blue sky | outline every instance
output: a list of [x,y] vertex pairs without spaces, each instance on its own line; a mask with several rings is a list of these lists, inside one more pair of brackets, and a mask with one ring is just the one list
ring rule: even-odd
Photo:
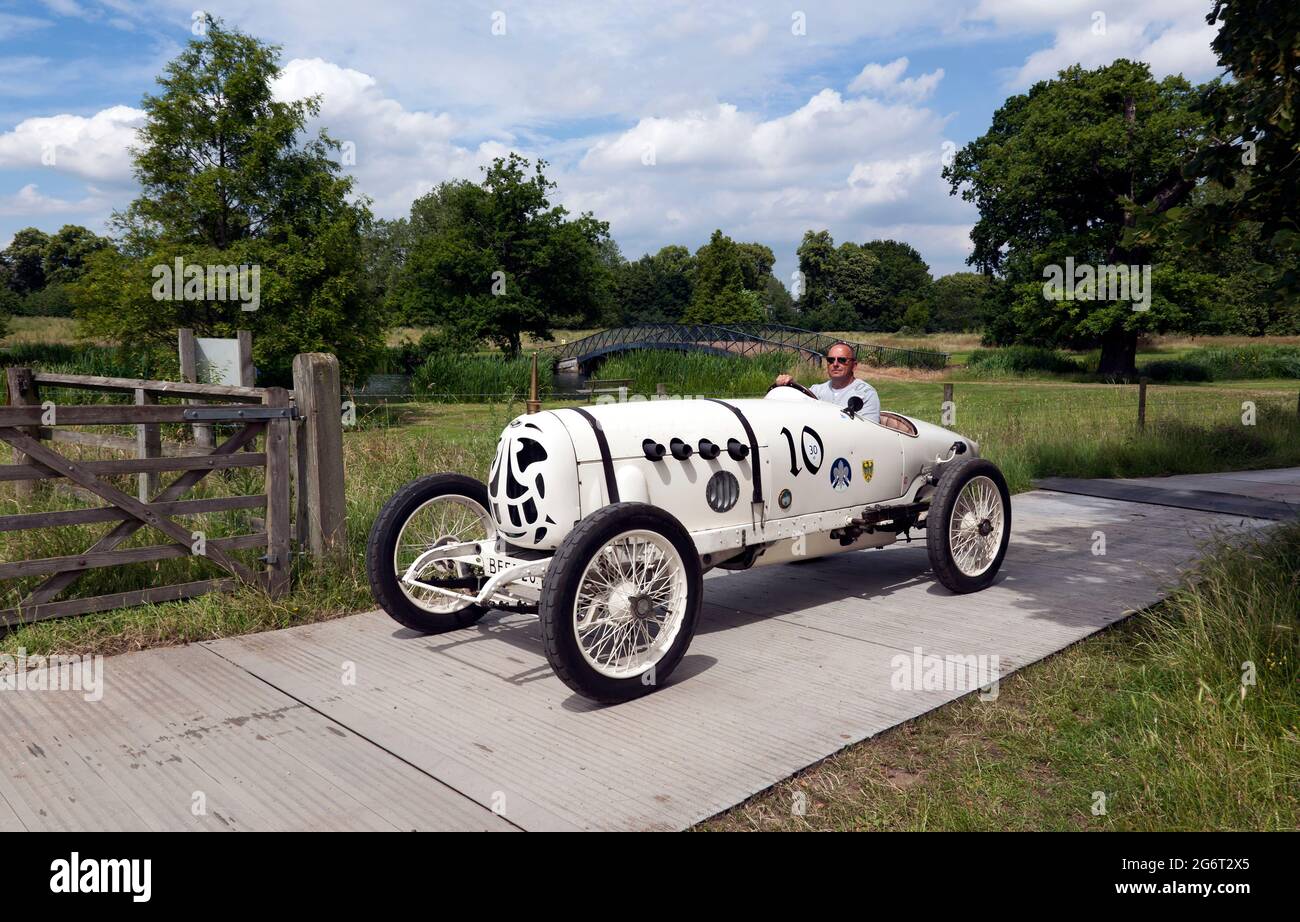
[[1157,75],[1180,73],[1199,81],[1219,73],[1209,49],[1208,0],[1132,0],[1112,9],[1102,0],[916,0],[884,3],[790,0],[784,3],[562,2],[407,3],[371,2],[107,0],[0,0],[0,246],[20,227],[81,223],[103,232],[108,216],[135,195],[127,149],[142,118],[140,100],[167,61],[191,38],[196,7],[284,48],[279,93],[286,98],[323,94],[322,125],[354,147],[357,188],[381,217],[403,215],[413,198],[449,178],[475,178],[483,164],[511,149],[549,160],[562,203],[610,221],[613,235],[629,258],[674,242],[696,248],[718,226],[733,237],[770,244],[783,280],[794,270],[794,251],[805,229],[829,229],[837,241],[895,237],[916,245],[936,274],[962,270],[973,212],[948,192],[939,175],[945,153],[982,133],[1002,100],[1074,62],[1096,67],[1123,56],[1150,62]]

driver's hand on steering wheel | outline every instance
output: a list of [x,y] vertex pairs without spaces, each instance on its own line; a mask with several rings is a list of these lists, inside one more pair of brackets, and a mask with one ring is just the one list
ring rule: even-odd
[[779,374],[776,378],[774,384],[778,386],[782,386],[789,385],[793,380],[792,376],[788,374]]

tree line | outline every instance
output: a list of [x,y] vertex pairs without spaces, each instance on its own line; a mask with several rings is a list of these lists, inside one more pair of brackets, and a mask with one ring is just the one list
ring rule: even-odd
[[[1208,18],[1220,28],[1213,47],[1234,78],[1195,86],[1178,76],[1155,81],[1147,64],[1122,60],[1090,70],[1075,66],[1006,100],[986,133],[963,147],[942,170],[952,190],[978,208],[969,271],[936,278],[915,248],[899,240],[835,241],[828,229],[809,229],[797,249],[798,269],[788,284],[774,276],[775,254],[765,243],[734,241],[719,228],[696,251],[674,244],[635,259],[624,258],[603,220],[556,205],[546,163],[511,154],[487,166],[481,181],[444,181],[396,220],[377,220],[337,161],[339,145],[324,129],[308,137],[307,120],[319,114],[320,100],[276,101],[270,87],[279,69],[280,49],[215,21],[168,65],[142,104],[146,117],[133,158],[140,196],[112,218],[110,238],[70,225],[52,235],[24,228],[0,255],[0,314],[73,312],[87,333],[135,346],[172,344],[178,326],[217,336],[252,328],[256,363],[269,381],[286,378],[293,353],[317,349],[336,352],[350,375],[361,375],[381,355],[386,330],[398,325],[436,326],[432,347],[463,350],[488,342],[517,355],[525,336],[547,338],[553,329],[648,322],[784,323],[813,329],[875,332],[984,330],[987,342],[1102,348],[1102,371],[1131,373],[1138,335],[1149,332],[1288,334],[1300,332],[1300,228],[1297,213],[1300,143],[1294,108],[1300,85],[1300,6],[1268,0],[1219,0]],[[173,264],[194,267],[258,265],[261,289],[255,313],[200,282],[172,289],[185,297],[159,297],[155,272]],[[1118,297],[1094,284],[1117,266],[1150,271],[1150,291]],[[1043,281],[1079,264],[1091,273],[1063,299],[1049,295]]]

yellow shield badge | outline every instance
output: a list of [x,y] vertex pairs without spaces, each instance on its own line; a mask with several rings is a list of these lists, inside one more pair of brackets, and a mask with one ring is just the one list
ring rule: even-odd
[[874,472],[874,460],[864,460],[862,463],[862,471],[865,482],[871,482]]

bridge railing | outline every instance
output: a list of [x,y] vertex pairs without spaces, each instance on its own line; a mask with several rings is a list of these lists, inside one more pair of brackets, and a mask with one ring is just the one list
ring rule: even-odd
[[623,346],[661,348],[676,346],[705,348],[743,355],[776,350],[791,351],[819,360],[834,343],[844,341],[856,347],[859,361],[872,366],[898,366],[937,370],[947,366],[949,353],[887,346],[843,340],[821,333],[775,324],[690,324],[648,323],[608,329],[545,351],[554,361],[598,356]]

